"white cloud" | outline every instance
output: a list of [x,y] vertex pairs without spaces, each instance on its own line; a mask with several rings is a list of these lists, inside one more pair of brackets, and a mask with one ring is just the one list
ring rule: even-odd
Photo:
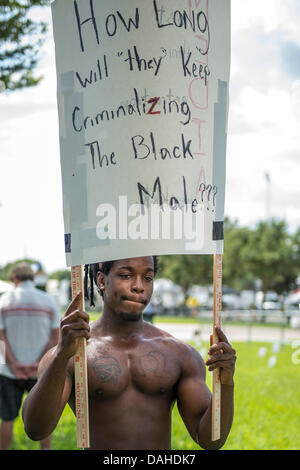
[[299,5],[297,0],[285,0],[284,2],[281,0],[231,0],[232,12],[232,32],[234,33],[240,31],[251,30],[256,29],[258,25],[264,33],[270,33],[274,31],[288,31],[291,33],[296,31],[295,25],[299,16]]
[[54,63],[54,47],[51,33],[44,47],[47,53],[43,53],[37,75],[41,74],[45,77],[40,84],[36,87],[7,94],[0,94],[0,137],[1,141],[0,164],[0,200],[3,204],[0,208],[0,219],[1,223],[0,240],[2,249],[0,251],[0,265],[25,256],[40,259],[49,272],[65,265],[63,238],[63,228],[61,186],[58,129],[58,121],[56,99],[56,79]]
[[231,98],[229,118],[227,171],[226,210],[228,215],[237,218],[244,224],[265,217],[266,183],[264,178],[265,172],[270,172],[272,182],[271,215],[279,217],[285,217],[293,229],[300,224],[298,205],[298,183],[299,173],[297,160],[300,134],[299,122],[300,114],[300,83],[285,64],[289,57],[283,55],[291,43],[300,44],[299,23],[300,11],[299,2],[292,0],[283,2],[279,0],[262,1],[256,0],[249,2],[238,0],[232,0],[232,49]]

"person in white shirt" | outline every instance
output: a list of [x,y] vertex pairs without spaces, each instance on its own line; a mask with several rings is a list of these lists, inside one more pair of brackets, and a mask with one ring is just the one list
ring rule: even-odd
[[[39,361],[48,350],[57,344],[60,324],[60,312],[54,298],[47,293],[36,288],[34,284],[34,273],[28,264],[21,263],[16,265],[11,274],[11,279],[14,283],[15,289],[2,295],[0,299],[0,340],[5,344],[5,364],[0,365],[0,417],[2,421],[0,429],[0,449],[5,450],[10,448],[12,441],[14,420],[18,417],[24,393],[30,391],[37,381],[37,372]],[[51,435],[39,443],[42,449],[49,449],[51,445]]]

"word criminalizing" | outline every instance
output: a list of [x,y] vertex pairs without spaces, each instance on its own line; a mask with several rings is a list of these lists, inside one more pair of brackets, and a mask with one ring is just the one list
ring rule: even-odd
[[153,97],[145,101],[145,99],[140,97],[138,92],[135,87],[133,91],[134,99],[129,104],[125,105],[122,104],[113,109],[100,109],[93,115],[83,115],[81,108],[77,105],[74,106],[72,113],[72,127],[75,132],[80,132],[94,126],[98,126],[105,122],[116,120],[120,118],[125,118],[133,116],[138,116],[140,117],[157,115],[178,114],[181,118],[179,123],[185,126],[191,122],[191,114],[190,107],[187,101],[182,100],[179,102],[175,99],[167,99],[163,97]]

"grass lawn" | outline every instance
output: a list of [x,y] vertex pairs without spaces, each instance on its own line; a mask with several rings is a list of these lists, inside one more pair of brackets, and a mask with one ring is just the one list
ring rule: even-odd
[[[278,353],[272,352],[272,343],[233,343],[233,347],[236,349],[238,358],[236,363],[235,384],[235,414],[231,432],[223,449],[228,450],[295,450],[300,448],[300,397],[299,380],[300,364],[296,365],[292,363],[292,355],[294,351],[289,345],[282,346]],[[175,408],[173,424],[173,439],[172,444],[174,449],[196,449],[197,447],[188,436]],[[276,362],[273,367],[267,367],[271,357],[276,357]],[[265,356],[260,357],[258,353],[263,347],[267,350]],[[211,375],[208,371],[207,378],[207,385],[211,388]]]
[[[289,345],[281,346],[280,351],[275,354],[272,350],[272,344],[266,343],[233,343],[233,347],[236,349],[238,358],[236,365],[235,384],[235,416],[231,432],[223,449],[255,450],[260,449],[300,449],[300,395],[299,380],[300,364],[296,365],[292,363],[292,355],[295,350]],[[76,436],[75,419],[68,405],[53,435],[52,449],[76,449]],[[172,449],[194,449],[198,448],[189,436],[183,424],[175,406],[173,411],[172,438]],[[39,444],[31,441],[24,433],[22,418],[17,418],[12,449],[39,449]],[[268,367],[270,357],[276,357],[276,362],[272,367]],[[207,384],[211,389],[211,374],[207,372]],[[266,347],[266,353],[263,357],[258,354],[262,347]],[[200,349],[207,348],[207,344],[195,345]]]

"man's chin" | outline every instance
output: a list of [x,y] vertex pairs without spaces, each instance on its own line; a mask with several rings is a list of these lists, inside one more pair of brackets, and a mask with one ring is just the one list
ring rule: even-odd
[[136,322],[142,319],[142,313],[135,314],[133,313],[127,313],[121,312],[120,314],[120,318],[126,321],[131,322]]

